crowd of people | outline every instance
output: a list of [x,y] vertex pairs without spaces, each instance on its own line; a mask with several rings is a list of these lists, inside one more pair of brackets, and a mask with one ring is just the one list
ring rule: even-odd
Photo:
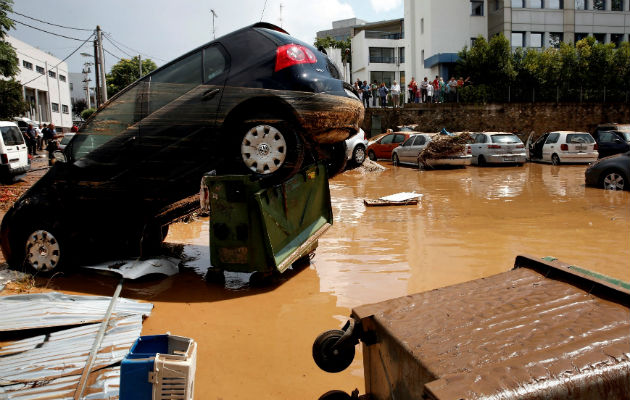
[[[465,79],[461,77],[457,80],[453,76],[446,83],[442,77],[437,76],[430,82],[426,76],[422,81],[417,82],[413,76],[407,87],[407,103],[437,103],[454,102],[458,101],[457,94],[464,87],[472,84],[469,77]],[[354,84],[354,88],[366,108],[370,108],[370,98],[371,100],[371,107],[387,107],[389,103],[394,109],[400,107],[401,86],[394,80],[389,89],[384,81],[380,83],[376,80],[372,83],[358,79]],[[388,94],[390,99],[391,104],[388,101]]]

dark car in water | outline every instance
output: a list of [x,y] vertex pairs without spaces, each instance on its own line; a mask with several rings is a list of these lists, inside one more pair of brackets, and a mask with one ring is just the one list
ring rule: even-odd
[[189,52],[138,80],[113,97],[94,113],[62,152],[55,155],[59,161],[7,211],[0,228],[2,251],[11,266],[29,266],[38,271],[52,271],[64,264],[68,265],[121,253],[144,256],[160,245],[170,221],[180,216],[173,209],[181,200],[197,194],[202,174],[214,170],[218,174],[248,174],[271,185],[283,181],[297,172],[304,163],[323,160],[332,166],[345,164],[345,139],[358,132],[365,110],[350,86],[341,80],[339,72],[327,56],[313,47],[290,36],[279,27],[265,23],[259,23],[236,31]]
[[628,152],[607,157],[599,160],[589,166],[585,173],[585,183],[589,186],[593,186],[609,190],[630,190],[630,157],[630,150]]
[[598,145],[599,158],[604,158],[612,155],[626,152],[630,150],[630,125],[626,124],[599,124],[596,128],[592,135]]

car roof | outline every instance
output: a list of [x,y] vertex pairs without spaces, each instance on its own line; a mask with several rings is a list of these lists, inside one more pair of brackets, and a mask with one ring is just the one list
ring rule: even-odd
[[15,122],[9,121],[0,121],[0,126],[13,126],[17,127],[17,124]]
[[473,132],[475,133],[470,133],[471,135],[474,134],[479,134],[496,135],[515,135],[515,133],[509,132]]
[[581,131],[553,131],[548,133],[552,133],[567,134],[589,134],[590,136],[590,133]]

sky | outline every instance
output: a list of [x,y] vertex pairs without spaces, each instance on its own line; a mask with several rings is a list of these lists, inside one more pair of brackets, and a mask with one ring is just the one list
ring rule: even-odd
[[[121,58],[129,58],[141,54],[143,59],[150,58],[159,66],[195,48],[212,40],[212,8],[217,16],[214,22],[216,38],[261,20],[280,25],[293,36],[305,42],[312,43],[318,30],[332,29],[332,21],[356,17],[370,22],[403,17],[403,0],[204,0],[14,0],[13,10],[19,14],[8,14],[12,19],[68,38],[56,36],[16,23],[9,35],[62,59],[77,50],[67,61],[70,72],[81,72],[83,63],[91,59],[79,53],[93,53],[93,45],[91,40],[81,46],[82,42],[88,38],[98,24],[105,33],[104,46],[106,53],[106,71]],[[79,29],[65,29],[48,23]]]

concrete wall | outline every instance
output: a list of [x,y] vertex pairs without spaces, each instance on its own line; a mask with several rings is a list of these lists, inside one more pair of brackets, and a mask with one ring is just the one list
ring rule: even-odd
[[445,128],[449,131],[504,131],[518,133],[525,141],[528,134],[533,132],[537,135],[553,130],[570,130],[591,132],[597,124],[608,122],[630,123],[630,104],[609,104],[539,103],[535,104],[521,103],[511,103],[507,104],[471,105],[444,104],[426,105],[420,104],[400,110],[382,109],[367,109],[362,127],[367,134],[371,132],[373,117],[380,117],[382,133],[388,128],[395,129],[399,125],[419,124],[418,131],[435,132]]

